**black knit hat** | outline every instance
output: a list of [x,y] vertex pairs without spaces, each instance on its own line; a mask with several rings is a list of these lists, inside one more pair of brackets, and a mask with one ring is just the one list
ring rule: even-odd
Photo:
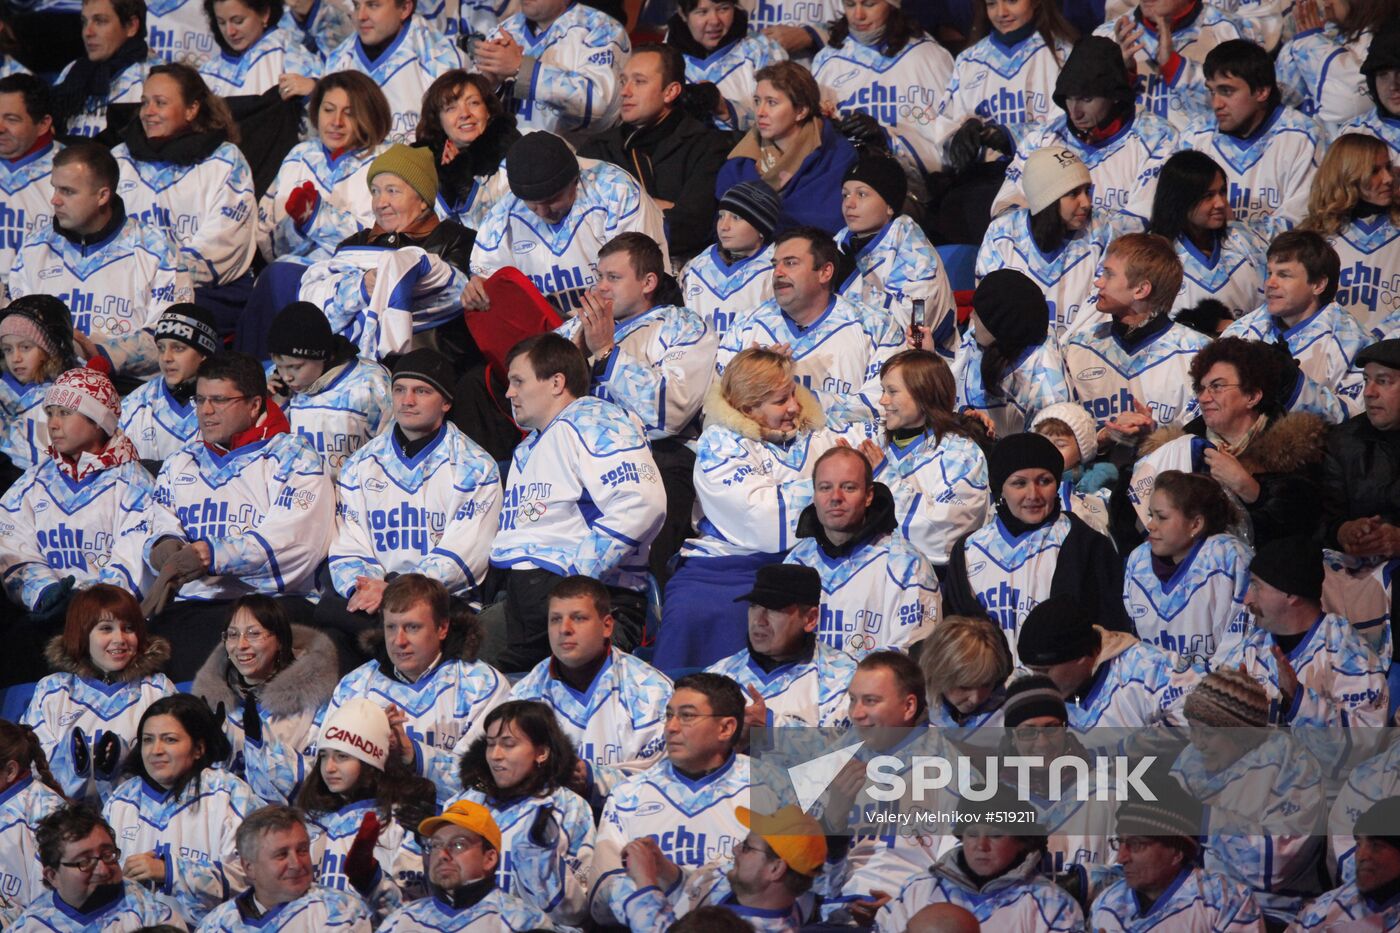
[[335,355],[336,342],[328,321],[322,310],[310,302],[298,301],[288,305],[279,312],[273,320],[268,339],[268,349],[270,353],[312,360],[329,361]]
[[155,329],[155,340],[173,339],[191,346],[205,356],[210,357],[219,352],[222,346],[212,312],[192,303],[177,303],[169,306],[161,315]]
[[542,201],[552,198],[580,176],[580,167],[576,156],[560,136],[544,131],[536,131],[527,134],[515,142],[507,152],[506,161],[507,180],[512,194],[524,201]]
[[1314,541],[1302,536],[1290,536],[1269,541],[1259,549],[1250,564],[1250,573],[1266,583],[1287,594],[1301,597],[1316,601],[1321,599],[1324,571],[1321,547]]
[[1381,799],[1371,806],[1356,819],[1353,829],[1353,836],[1365,836],[1370,839],[1378,839],[1397,849],[1400,849],[1400,796],[1392,796]]
[[430,348],[419,348],[400,357],[393,367],[391,383],[402,378],[411,378],[425,382],[441,393],[449,403],[454,401],[453,387],[456,381],[456,376],[449,360],[439,352]]
[[1120,47],[1116,41],[1107,37],[1090,35],[1080,39],[1073,48],[1057,78],[1053,95],[1053,102],[1063,110],[1068,97],[1106,97],[1118,104],[1134,100],[1134,94]]
[[1156,800],[1129,800],[1120,805],[1116,814],[1115,832],[1119,836],[1174,837],[1185,839],[1198,845],[1204,822],[1204,806],[1185,791],[1177,780],[1168,774],[1150,771],[1139,779]]
[[1007,358],[1015,358],[1023,348],[1043,344],[1048,334],[1050,312],[1044,293],[1025,273],[1010,269],[998,269],[985,276],[974,291],[972,304],[980,325],[987,331]]
[[1095,619],[1088,605],[1070,596],[1058,595],[1044,600],[1031,609],[1022,624],[1017,643],[1017,653],[1022,664],[1028,667],[1047,667],[1095,654],[1099,637],[1093,626]]
[[781,209],[780,197],[763,181],[748,181],[731,186],[720,199],[717,209],[728,211],[746,221],[758,231],[765,242],[771,240]]
[[1373,36],[1369,51],[1360,68],[1361,72],[1366,78],[1370,95],[1378,110],[1382,114],[1387,113],[1380,100],[1377,88],[1377,76],[1381,71],[1400,67],[1400,21],[1390,20],[1379,28]]
[[908,181],[903,169],[894,158],[879,152],[865,152],[845,173],[842,181],[857,181],[866,184],[878,193],[896,216],[902,212],[907,190]]
[[1002,488],[1011,475],[1020,470],[1040,468],[1050,471],[1057,481],[1064,471],[1064,456],[1046,436],[1033,433],[1009,434],[996,443],[989,458],[989,470],[992,495],[1000,498]]
[[1014,680],[1006,689],[1006,695],[1002,707],[1005,726],[1011,729],[1033,718],[1047,716],[1055,717],[1063,722],[1068,723],[1068,712],[1066,704],[1059,691],[1048,677],[1041,675],[1027,675]]

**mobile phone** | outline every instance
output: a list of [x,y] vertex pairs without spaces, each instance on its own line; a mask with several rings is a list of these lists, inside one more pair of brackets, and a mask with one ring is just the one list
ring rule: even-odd
[[925,326],[925,299],[912,299],[912,310],[911,327],[921,329]]

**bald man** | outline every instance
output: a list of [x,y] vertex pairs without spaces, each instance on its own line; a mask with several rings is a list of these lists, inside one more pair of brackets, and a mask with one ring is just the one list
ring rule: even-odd
[[974,915],[963,907],[950,903],[936,903],[919,910],[910,920],[905,933],[980,933],[980,924]]

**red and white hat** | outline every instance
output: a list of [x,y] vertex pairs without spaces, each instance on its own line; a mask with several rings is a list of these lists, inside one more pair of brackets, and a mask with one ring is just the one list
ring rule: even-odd
[[82,414],[92,421],[110,437],[116,433],[120,414],[120,398],[110,379],[104,374],[90,368],[75,368],[62,373],[47,390],[44,399],[44,406],[57,406]]
[[386,712],[372,701],[362,697],[355,697],[345,702],[327,721],[317,743],[318,750],[334,750],[343,752],[383,771],[388,759],[391,731]]

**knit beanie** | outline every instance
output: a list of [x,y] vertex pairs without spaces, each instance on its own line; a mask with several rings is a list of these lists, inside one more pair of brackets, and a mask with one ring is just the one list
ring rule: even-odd
[[510,190],[519,200],[537,202],[552,198],[580,176],[580,167],[576,156],[564,140],[555,134],[543,131],[535,131],[522,136],[508,150],[506,158],[506,172]]
[[1317,601],[1321,599],[1324,574],[1324,568],[1321,548],[1313,541],[1301,535],[1270,540],[1259,549],[1250,564],[1250,573],[1284,593]]
[[1224,728],[1262,728],[1268,726],[1270,701],[1264,687],[1249,675],[1235,668],[1220,667],[1205,675],[1187,695],[1184,702],[1184,712],[1189,721],[1203,725]]
[[1064,457],[1049,439],[1041,435],[1030,433],[1010,434],[998,441],[992,451],[988,464],[993,497],[1000,497],[1002,488],[1011,475],[1021,470],[1039,468],[1050,471],[1057,481],[1064,471]]
[[378,174],[390,173],[402,179],[430,206],[435,204],[438,192],[438,177],[432,153],[428,148],[411,147],[397,142],[371,162],[366,182],[371,185]]
[[990,335],[1005,358],[1014,359],[1025,348],[1043,343],[1048,335],[1050,314],[1044,291],[1022,272],[1011,269],[998,269],[987,274],[978,285],[973,295],[972,304],[980,325]]
[[329,719],[323,729],[317,742],[317,750],[337,750],[383,771],[387,762],[391,737],[391,729],[386,712],[373,702],[363,697],[355,697],[346,701]]
[[1025,161],[1021,185],[1028,201],[1030,213],[1034,215],[1057,202],[1060,197],[1081,186],[1091,182],[1090,174],[1084,164],[1075,153],[1063,146],[1050,146],[1034,150]]
[[270,353],[312,360],[329,360],[334,357],[336,342],[328,321],[321,309],[309,302],[299,301],[287,305],[273,320],[268,337],[268,349]]
[[1204,806],[1186,792],[1173,776],[1149,772],[1140,779],[1156,800],[1129,800],[1120,805],[1116,814],[1115,832],[1119,836],[1175,837],[1184,838],[1198,845],[1204,822]]
[[1368,52],[1361,66],[1360,70],[1366,79],[1370,95],[1380,114],[1388,113],[1381,104],[1377,87],[1377,75],[1383,70],[1400,68],[1400,20],[1392,19],[1378,28],[1375,32]]
[[1081,461],[1086,464],[1095,458],[1097,451],[1097,429],[1095,420],[1081,404],[1073,402],[1059,402],[1041,410],[1034,418],[1031,427],[1032,431],[1045,420],[1058,420],[1067,425],[1072,432],[1079,450]]
[[907,190],[908,181],[903,169],[894,158],[878,152],[866,152],[848,169],[843,178],[843,182],[850,181],[862,182],[875,190],[896,215],[902,212]]
[[1068,712],[1066,703],[1050,678],[1042,675],[1027,675],[1014,680],[1006,689],[1006,695],[1002,707],[1005,726],[1012,729],[1030,719],[1045,716],[1055,717],[1062,722],[1068,723]]
[[221,342],[211,312],[192,303],[178,303],[169,306],[162,314],[157,323],[154,336],[156,340],[171,339],[187,344],[208,358],[214,355],[221,349]]
[[116,433],[120,412],[120,398],[110,379],[100,372],[87,368],[76,368],[67,371],[58,376],[45,393],[44,406],[55,406],[73,411],[88,418],[110,437]]
[[750,223],[760,234],[765,242],[769,241],[777,224],[780,211],[780,201],[775,191],[762,181],[750,181],[731,186],[720,199],[717,209],[726,210]]
[[1080,601],[1068,595],[1057,595],[1044,600],[1031,609],[1022,624],[1017,643],[1017,653],[1022,665],[1029,667],[1046,667],[1078,659],[1096,653],[1099,637],[1093,626],[1094,620],[1091,609]]
[[1353,829],[1353,836],[1365,836],[1370,839],[1383,841],[1393,848],[1400,850],[1400,796],[1392,796],[1381,799],[1371,806],[1356,819]]
[[453,388],[456,382],[456,375],[449,360],[437,351],[430,348],[419,348],[400,357],[393,367],[391,383],[402,378],[416,379],[427,383],[443,395],[449,403],[453,402]]
[[1118,104],[1133,100],[1134,94],[1120,47],[1116,41],[1108,37],[1092,35],[1079,39],[1057,77],[1052,99],[1064,111],[1068,97],[1106,97]]
[[71,315],[66,304],[56,297],[35,293],[16,298],[0,315],[0,336],[18,336],[34,341],[52,358],[62,361],[72,360],[73,328]]

